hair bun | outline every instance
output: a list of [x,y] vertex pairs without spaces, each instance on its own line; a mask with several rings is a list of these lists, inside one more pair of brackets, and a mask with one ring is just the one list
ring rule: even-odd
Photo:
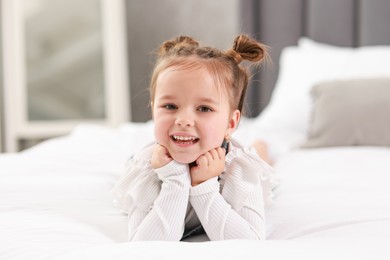
[[267,57],[267,47],[259,42],[247,36],[248,35],[241,34],[235,38],[234,43],[232,49],[228,50],[225,54],[233,58],[237,63],[238,64],[243,60],[247,60],[252,62],[256,62],[261,61],[266,55]]
[[180,36],[176,38],[165,42],[160,46],[159,52],[159,56],[161,56],[170,55],[184,50],[188,50],[189,51],[194,49],[198,47],[199,43],[192,38],[188,36]]

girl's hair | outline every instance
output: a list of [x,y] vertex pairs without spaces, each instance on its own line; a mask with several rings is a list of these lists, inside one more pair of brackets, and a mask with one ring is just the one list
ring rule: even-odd
[[243,105],[249,77],[249,69],[239,64],[244,60],[249,61],[254,65],[260,64],[264,59],[268,57],[267,51],[267,47],[249,36],[241,34],[236,37],[232,47],[226,51],[221,51],[215,48],[199,46],[199,43],[192,38],[187,36],[180,36],[169,41],[164,42],[160,47],[158,53],[155,67],[152,75],[150,89],[150,96],[152,103],[155,95],[157,79],[160,73],[166,69],[172,67],[180,69],[196,69],[205,68],[215,80],[217,86],[223,89],[228,95],[230,108],[233,110],[237,109],[242,112]]

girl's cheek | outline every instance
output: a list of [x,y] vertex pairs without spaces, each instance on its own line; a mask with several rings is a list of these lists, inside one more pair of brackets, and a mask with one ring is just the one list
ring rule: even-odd
[[210,146],[210,149],[217,147],[218,147],[222,144],[222,140],[223,140],[225,134],[224,131],[222,131],[223,126],[219,126],[219,128],[215,122],[213,123],[215,124],[204,124],[204,128],[203,128],[205,133],[208,133],[207,138],[208,142]]
[[168,137],[168,133],[170,125],[169,120],[163,117],[160,117],[157,113],[156,116],[154,120],[154,125],[155,130],[154,133],[156,141],[162,144],[164,144],[166,140]]

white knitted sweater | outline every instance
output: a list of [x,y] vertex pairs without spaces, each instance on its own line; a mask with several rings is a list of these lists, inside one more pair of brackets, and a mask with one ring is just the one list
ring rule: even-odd
[[147,240],[169,240],[178,241],[182,238],[184,230],[195,228],[201,224],[210,240],[239,239],[265,239],[265,222],[264,213],[265,209],[272,204],[272,189],[276,186],[278,181],[269,165],[261,160],[254,149],[244,149],[234,141],[229,152],[226,157],[225,169],[219,179],[215,177],[192,188],[188,165],[172,161],[163,167],[154,170],[151,166],[150,161],[153,145],[149,145],[128,161],[125,174],[119,180],[113,189],[114,201],[118,207],[129,215],[128,236],[130,241]]

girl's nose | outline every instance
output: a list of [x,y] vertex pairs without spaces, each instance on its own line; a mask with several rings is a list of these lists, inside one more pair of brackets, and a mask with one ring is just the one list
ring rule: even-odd
[[176,124],[179,126],[184,127],[189,127],[194,125],[194,121],[192,119],[186,118],[179,118],[176,120]]

